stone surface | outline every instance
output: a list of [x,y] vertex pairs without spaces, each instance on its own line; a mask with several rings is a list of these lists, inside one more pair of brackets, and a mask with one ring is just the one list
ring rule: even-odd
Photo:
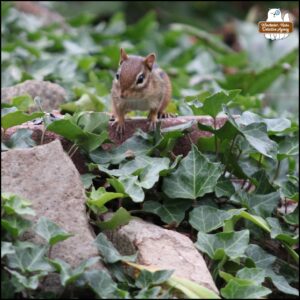
[[163,269],[171,269],[175,270],[174,274],[191,280],[204,286],[217,293],[218,291],[202,256],[194,246],[191,240],[186,236],[175,231],[165,229],[150,223],[148,223],[138,218],[134,218],[126,225],[117,230],[105,232],[114,245],[122,255],[130,255],[138,251],[138,263],[149,266],[154,266]]
[[[13,97],[29,94],[33,99],[37,96],[41,98],[41,104],[43,111],[49,112],[55,109],[58,109],[60,104],[61,104],[67,99],[67,94],[63,87],[57,84],[47,81],[32,80],[28,80],[22,83],[9,87],[1,88],[1,101],[9,103]],[[39,107],[34,106],[30,111],[39,111]]]
[[[36,217],[29,217],[36,221],[39,217],[44,216],[48,218],[65,230],[75,235],[68,239],[53,246],[51,254],[51,258],[61,258],[74,267],[76,266],[83,260],[93,256],[98,256],[98,252],[93,242],[95,237],[90,230],[86,214],[84,189],[79,174],[71,160],[64,151],[59,140],[57,140],[48,144],[28,149],[19,149],[2,152],[1,159],[1,188],[2,192],[9,192],[17,194],[27,199],[32,203],[32,207],[36,213]],[[41,238],[28,233],[27,237],[36,242],[42,242]],[[99,263],[96,267],[101,267]]]
[[[31,122],[28,122],[21,125],[12,127],[6,130],[4,135],[4,139],[7,139],[20,128],[27,128],[32,130],[33,132],[31,137],[35,141],[37,145],[41,145],[41,140],[44,128],[44,126],[42,125],[35,125]],[[73,143],[67,140],[61,136],[55,133],[48,131],[46,131],[44,135],[43,141],[43,145],[51,142],[55,140],[59,140],[61,143],[64,149],[67,153],[71,148],[73,144]],[[86,165],[85,166],[86,161],[84,155],[80,152],[79,148],[71,158],[76,167],[80,174],[88,173],[88,169]],[[71,152],[73,152],[74,148],[73,149]]]

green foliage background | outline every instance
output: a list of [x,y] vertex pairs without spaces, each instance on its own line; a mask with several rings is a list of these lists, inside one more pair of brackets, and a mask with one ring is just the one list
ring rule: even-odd
[[[60,12],[66,19],[66,26],[54,24],[45,26],[37,17],[20,13],[9,2],[1,2],[2,25],[1,72],[2,86],[7,87],[30,79],[49,80],[64,86],[68,94],[68,101],[61,105],[61,110],[68,113],[60,120],[54,120],[42,112],[28,115],[24,112],[33,100],[26,97],[14,98],[11,105],[3,104],[1,122],[4,130],[27,121],[42,117],[47,130],[58,133],[75,144],[72,150],[80,150],[88,159],[90,172],[81,176],[87,192],[87,205],[90,219],[99,232],[126,224],[134,214],[143,217],[150,215],[158,225],[166,224],[188,234],[207,259],[213,277],[223,298],[247,298],[298,296],[298,216],[299,154],[298,99],[299,75],[297,2],[229,2],[220,4],[215,2],[180,2],[155,4],[151,2],[88,2],[45,2],[47,6]],[[97,259],[84,262],[73,271],[64,261],[47,259],[47,252],[53,244],[68,238],[68,234],[46,219],[40,219],[35,229],[47,242],[45,247],[19,243],[19,238],[30,225],[21,215],[31,213],[27,202],[17,196],[4,194],[1,203],[3,237],[2,242],[4,274],[2,284],[11,287],[9,295],[40,297],[39,281],[50,272],[59,273],[62,285],[67,293],[86,284],[98,297],[129,298],[173,297],[172,290],[166,289],[162,282],[171,284],[171,272],[153,273],[143,269],[136,280],[122,272],[121,263],[133,259],[119,255],[101,232],[97,238],[99,251],[113,275],[85,269]],[[184,135],[188,135],[193,122],[170,128],[148,133],[139,130],[120,146],[106,152],[100,145],[108,141],[108,117],[102,112],[110,110],[110,89],[118,64],[120,47],[124,47],[131,54],[145,55],[153,51],[157,53],[158,61],[170,76],[173,87],[172,103],[167,110],[180,115],[209,115],[215,119],[220,112],[228,117],[228,122],[221,129],[201,124],[196,126],[214,135],[200,138],[185,158],[173,153],[175,142]],[[268,41],[257,30],[257,22],[265,19],[270,6],[285,9],[295,14],[295,30],[286,40]],[[29,129],[21,129],[1,144],[3,152],[13,148],[28,148],[35,145]],[[14,262],[25,254],[29,258],[41,253],[35,270],[26,259],[18,265]],[[113,218],[103,222],[99,216],[109,210],[114,211]],[[192,286],[185,295],[195,296]],[[233,114],[241,114],[239,119],[234,118]]]

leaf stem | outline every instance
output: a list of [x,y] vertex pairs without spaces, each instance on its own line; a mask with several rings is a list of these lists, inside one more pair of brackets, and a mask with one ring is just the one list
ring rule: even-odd
[[282,161],[278,160],[276,170],[273,178],[272,181],[273,182],[276,180],[279,174],[279,173],[281,162]]

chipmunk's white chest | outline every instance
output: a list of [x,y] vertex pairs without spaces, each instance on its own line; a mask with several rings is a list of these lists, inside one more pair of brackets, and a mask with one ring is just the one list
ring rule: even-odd
[[134,110],[147,111],[151,109],[154,109],[159,106],[158,105],[160,101],[160,99],[158,98],[139,99],[131,98],[127,98],[127,99],[123,101],[126,103],[126,110]]

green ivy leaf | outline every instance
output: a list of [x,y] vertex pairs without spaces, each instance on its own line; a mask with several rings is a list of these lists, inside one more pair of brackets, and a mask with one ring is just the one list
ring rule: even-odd
[[294,234],[291,232],[286,228],[285,228],[280,224],[279,219],[270,217],[266,219],[271,228],[271,238],[286,242],[288,245],[292,246],[298,243],[299,241],[299,236]]
[[299,208],[297,205],[297,208],[290,214],[283,216],[283,220],[284,219],[286,223],[293,225],[299,225]]
[[31,227],[31,221],[23,219],[17,216],[7,216],[9,217],[2,218],[1,221],[1,227],[2,227],[14,238],[16,238],[23,234],[25,231]]
[[22,149],[29,148],[36,146],[36,142],[31,138],[33,131],[27,128],[19,128],[19,129],[15,131],[5,143],[4,145],[9,149],[20,148]]
[[204,252],[209,255],[212,259],[217,260],[221,260],[226,254],[229,258],[234,259],[240,257],[245,257],[244,253],[248,246],[250,233],[249,230],[241,230],[243,231],[229,232],[223,232],[215,234],[209,234],[198,232],[198,237],[197,241],[195,245],[200,251]]
[[[4,116],[2,113],[1,118],[1,126],[5,129],[18,125],[22,124],[28,121],[44,116],[44,113],[42,112],[37,112],[30,114],[25,113],[21,111],[14,111],[7,113],[4,112]],[[9,108],[5,108],[1,111],[6,110],[12,110]]]
[[53,260],[49,260],[50,262],[60,274],[61,285],[62,284],[65,288],[65,286],[74,282],[82,275],[84,271],[94,264],[99,261],[99,257],[92,257],[83,261],[79,266],[74,269],[72,269],[70,265],[64,261],[58,258],[57,258]]
[[53,270],[51,266],[47,261],[45,256],[48,250],[48,246],[41,245],[37,245],[30,243],[19,243],[14,246],[15,250],[15,254],[8,254],[7,257],[8,263],[8,267],[13,269],[17,269],[23,272],[31,272],[44,271],[48,272]]
[[106,270],[92,270],[84,273],[84,276],[87,282],[87,283],[91,288],[101,299],[110,298],[114,292],[117,288],[117,284],[114,282],[109,274]]
[[251,182],[256,186],[255,193],[256,194],[268,194],[276,191],[276,190],[272,185],[270,182],[265,170],[263,169],[261,169],[256,172],[250,177]]
[[201,232],[205,232],[206,233],[221,227],[224,226],[224,220],[230,220],[233,216],[241,214],[239,213],[244,210],[244,208],[240,209],[234,209],[226,211],[224,210],[220,210],[214,207],[202,205],[195,208],[190,212],[189,217],[189,222],[192,227]]
[[190,202],[185,200],[186,199],[174,199],[170,200],[167,200],[163,202],[163,204],[158,203],[160,202],[154,201],[146,201],[143,206],[143,211],[153,213],[159,216],[164,223],[168,224],[172,224],[179,225],[182,220],[183,220],[185,216],[185,212],[190,206],[191,208],[191,204]]
[[40,218],[35,227],[35,232],[42,237],[52,246],[59,242],[67,239],[72,236],[74,234],[70,234],[63,230],[56,224],[45,217],[40,217]]
[[81,179],[85,189],[89,189],[91,187],[93,183],[93,179],[97,178],[98,176],[91,173],[88,173],[80,175]]
[[[105,122],[103,124],[102,120],[99,121],[100,116],[97,114],[101,113],[95,113],[91,115],[88,111],[80,114],[76,114],[72,117],[68,116],[65,116],[64,119],[56,120],[47,126],[47,130],[54,132],[60,135],[73,142],[84,149],[85,151],[90,152],[97,148],[108,139],[108,132],[104,129],[100,134],[88,131],[87,129],[92,129],[97,132],[103,127]],[[81,117],[89,123],[86,128],[80,121]],[[91,123],[91,119],[95,121],[94,128]],[[108,122],[106,115],[103,119]],[[79,124],[76,123],[79,122]]]
[[34,216],[35,214],[34,210],[28,207],[29,206],[31,205],[30,202],[24,199],[17,195],[10,193],[3,193],[2,192],[1,197],[4,202],[3,208],[7,214],[12,215],[12,214],[23,215],[25,214]]
[[262,218],[270,217],[273,211],[277,206],[280,200],[280,196],[279,192],[275,192],[263,195],[251,194],[249,194],[243,191],[239,191],[232,196],[231,199],[232,200],[242,204],[245,207],[252,213],[259,216],[264,217]]
[[170,278],[174,271],[172,270],[161,270],[153,272],[146,270],[145,269],[140,271],[139,275],[136,280],[135,285],[139,288],[147,288],[151,286],[152,285],[158,285],[163,283]]
[[246,267],[241,269],[237,272],[236,277],[239,278],[247,280],[250,280],[256,284],[259,285],[263,283],[266,276],[265,270],[261,268],[248,268]]
[[224,196],[229,198],[234,194],[235,190],[235,189],[230,179],[224,178],[220,178],[222,179],[219,179],[215,187],[215,192],[217,197],[224,197]]
[[240,125],[238,124],[225,106],[223,106],[223,111],[227,114],[229,122],[236,128],[239,133],[243,135],[249,144],[260,153],[275,160],[277,155],[277,144],[268,137],[267,131],[267,127],[265,123],[252,123],[246,126]]
[[195,199],[213,191],[219,177],[221,176],[222,172],[221,163],[213,163],[208,160],[204,155],[199,152],[196,146],[192,144],[192,149],[186,157],[182,159],[180,163],[178,169],[169,176],[164,178],[162,189],[167,196],[171,198],[180,198]]
[[225,90],[216,93],[204,99],[203,107],[200,109],[205,113],[213,117],[214,119],[222,110],[222,105],[234,100],[240,92],[242,90],[235,90],[225,91]]
[[270,278],[277,289],[283,292],[288,294],[299,295],[299,291],[296,289],[290,286],[285,277],[278,275],[274,272],[272,268],[272,264],[275,262],[276,258],[275,256],[269,254],[257,245],[251,244],[247,247],[245,254],[254,262],[257,268],[258,267],[264,269],[266,273],[266,277]]
[[250,282],[246,280],[243,281],[239,280],[231,279],[227,285],[223,288],[221,289],[221,293],[224,298],[229,299],[259,299],[273,292],[269,289],[262,286],[255,285]]
[[140,135],[135,135],[124,142],[124,143],[110,151],[104,150],[96,150],[88,154],[94,163],[103,164],[108,164],[106,163],[114,164],[118,164],[122,161],[129,157],[137,157],[144,154],[149,154],[153,148],[152,142]]
[[88,206],[92,209],[93,209],[93,207],[99,208],[100,210],[103,209],[104,205],[108,202],[114,199],[121,198],[125,197],[126,195],[123,193],[106,192],[105,188],[103,187],[101,187],[96,190],[95,189],[93,186],[88,200],[87,201]]
[[[38,287],[40,278],[41,278],[47,275],[49,273],[44,271],[34,275],[30,276],[25,276],[16,271],[6,268],[6,270],[10,273],[12,277],[11,279],[14,284],[14,285],[21,286],[21,289],[27,289],[36,290]],[[20,291],[20,287],[18,287],[19,292]]]
[[12,106],[17,108],[20,111],[28,111],[30,107],[32,107],[34,104],[34,102],[32,98],[29,94],[26,94],[18,96],[12,98],[11,100]]
[[287,157],[299,155],[299,137],[297,136],[289,137],[291,136],[286,136],[283,140],[279,142],[278,153],[277,157],[278,157],[279,160],[282,160]]
[[14,254],[15,252],[14,248],[12,244],[13,243],[1,241],[1,258],[2,258],[8,254]]
[[119,261],[135,261],[135,260],[137,256],[136,254],[129,256],[124,256],[120,255],[113,245],[107,238],[103,233],[99,233],[95,240],[95,243],[103,258],[105,262],[110,263],[115,263]]
[[113,215],[110,220],[109,220],[102,222],[98,222],[97,224],[101,229],[102,230],[112,230],[118,228],[119,226],[128,224],[128,223],[131,219],[132,218],[130,214],[127,210],[122,207],[120,207]]
[[249,111],[244,111],[246,112],[243,112],[240,118],[235,121],[240,125],[249,125],[253,123],[265,123],[267,126],[267,132],[271,134],[274,133],[281,132],[291,127],[291,121],[285,118],[263,118],[260,116],[254,113]]
[[[162,289],[160,286],[154,286],[156,287],[148,288],[144,288],[142,289],[136,294],[135,299],[158,299]],[[166,297],[161,297],[164,298],[170,298],[171,296],[172,295],[167,296],[168,295],[162,295]]]

